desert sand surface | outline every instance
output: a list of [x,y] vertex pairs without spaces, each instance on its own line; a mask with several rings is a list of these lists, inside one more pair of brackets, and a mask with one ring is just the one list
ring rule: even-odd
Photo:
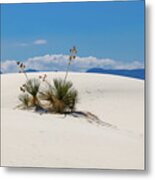
[[[144,169],[144,81],[125,77],[110,75],[82,73],[69,73],[68,80],[71,80],[79,93],[79,100],[77,106],[77,111],[90,112],[94,114],[99,118],[100,122],[92,121],[82,116],[75,117],[71,115],[47,114],[49,113],[41,114],[31,111],[16,109],[14,108],[20,104],[17,96],[21,93],[19,87],[25,82],[25,78],[23,74],[2,74],[1,77],[1,165],[4,166],[40,167],[83,168],[118,169]],[[60,77],[64,78],[64,72],[52,72],[47,74],[49,80],[56,77]],[[38,77],[41,73],[29,73],[28,77]]]

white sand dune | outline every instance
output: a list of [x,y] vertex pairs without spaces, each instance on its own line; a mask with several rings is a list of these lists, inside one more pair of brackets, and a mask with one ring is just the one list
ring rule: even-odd
[[[19,87],[25,82],[24,74],[5,74],[1,75],[1,139],[1,160],[2,166],[43,167],[55,167],[80,168],[133,169],[144,169],[144,81],[130,78],[110,75],[79,73],[70,73],[68,79],[70,79],[79,92],[79,101],[77,105],[77,110],[80,111],[90,112],[96,115],[102,123],[89,122],[89,120],[83,117],[74,117],[70,115],[64,116],[65,115],[40,114],[35,112],[16,109],[13,108],[19,104],[18,97],[20,93]],[[58,72],[53,73],[47,73],[49,79],[56,77],[64,77],[64,73]],[[29,77],[37,76],[42,73],[29,73]]]

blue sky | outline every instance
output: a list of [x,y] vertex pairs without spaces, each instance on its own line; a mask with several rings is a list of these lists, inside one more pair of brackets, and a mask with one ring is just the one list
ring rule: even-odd
[[131,2],[105,2],[59,3],[29,4],[7,4],[1,5],[1,46],[1,58],[2,62],[9,60],[17,60],[26,61],[28,58],[55,54],[67,54],[70,47],[76,44],[78,51],[78,56],[83,57],[87,57],[91,56],[100,59],[110,59],[127,64],[137,61],[143,65],[144,59],[144,1],[133,1]]

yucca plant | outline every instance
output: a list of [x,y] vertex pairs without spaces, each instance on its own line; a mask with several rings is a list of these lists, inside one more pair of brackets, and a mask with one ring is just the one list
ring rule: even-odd
[[75,105],[77,101],[78,94],[76,90],[73,87],[73,86],[72,82],[68,81],[65,82],[61,79],[54,79],[53,81],[54,85],[53,89],[55,98],[56,99],[55,106],[54,104],[56,111],[57,111],[61,113],[62,112],[69,111],[73,111],[75,107]]
[[32,97],[32,103],[31,101],[32,105],[33,106],[38,106],[39,105],[39,101],[37,97],[38,91],[39,93],[40,84],[41,84],[39,79],[33,78],[34,79],[29,79],[24,86],[26,92],[30,94]]
[[48,101],[50,105],[49,106],[48,110],[54,112],[59,113],[72,112],[75,108],[75,107],[77,100],[78,95],[77,91],[73,88],[73,84],[69,81],[64,82],[62,79],[54,79],[53,82],[53,86],[51,85],[49,85],[47,89],[45,89],[39,93],[39,99],[42,100]]
[[[59,113],[72,112],[75,108],[76,103],[78,98],[78,93],[73,87],[73,86],[72,82],[68,81],[67,80],[68,73],[69,71],[69,67],[71,63],[72,60],[76,59],[76,57],[77,51],[75,46],[73,46],[70,50],[69,60],[68,63],[65,76],[64,79],[55,79],[53,80],[53,84],[51,84],[46,80],[47,76],[45,73],[43,76],[39,76],[39,79],[33,78],[34,79],[29,79],[25,70],[26,66],[21,61],[17,62],[17,65],[19,69],[19,72],[24,74],[26,79],[26,83],[20,87],[20,89],[23,93],[23,94],[19,96],[19,99],[22,103],[24,107],[36,107],[36,109],[47,110],[52,112]],[[45,90],[40,90],[41,81],[47,85],[48,86]],[[45,107],[45,102],[43,104],[42,100],[43,101],[44,101],[48,102]]]

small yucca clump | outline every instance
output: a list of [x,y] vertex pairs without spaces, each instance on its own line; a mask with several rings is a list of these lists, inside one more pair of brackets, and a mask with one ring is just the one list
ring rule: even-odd
[[40,80],[39,80],[35,78],[31,79],[30,79],[26,82],[25,86],[25,90],[32,96],[32,102],[31,102],[33,106],[38,106],[39,105],[39,101],[37,95],[39,91],[40,85]]
[[54,79],[53,82],[53,86],[51,85],[49,85],[47,89],[41,92],[40,93],[39,98],[42,100],[48,101],[49,103],[48,111],[59,113],[72,112],[75,108],[76,103],[78,98],[78,94],[76,90],[73,88],[73,84],[69,81],[64,82],[62,79]]
[[35,78],[27,80],[25,84],[21,87],[20,86],[20,90],[24,93],[23,94],[19,96],[19,100],[23,103],[24,107],[28,107],[39,106],[39,100],[37,96],[39,91],[40,85],[40,80]]

